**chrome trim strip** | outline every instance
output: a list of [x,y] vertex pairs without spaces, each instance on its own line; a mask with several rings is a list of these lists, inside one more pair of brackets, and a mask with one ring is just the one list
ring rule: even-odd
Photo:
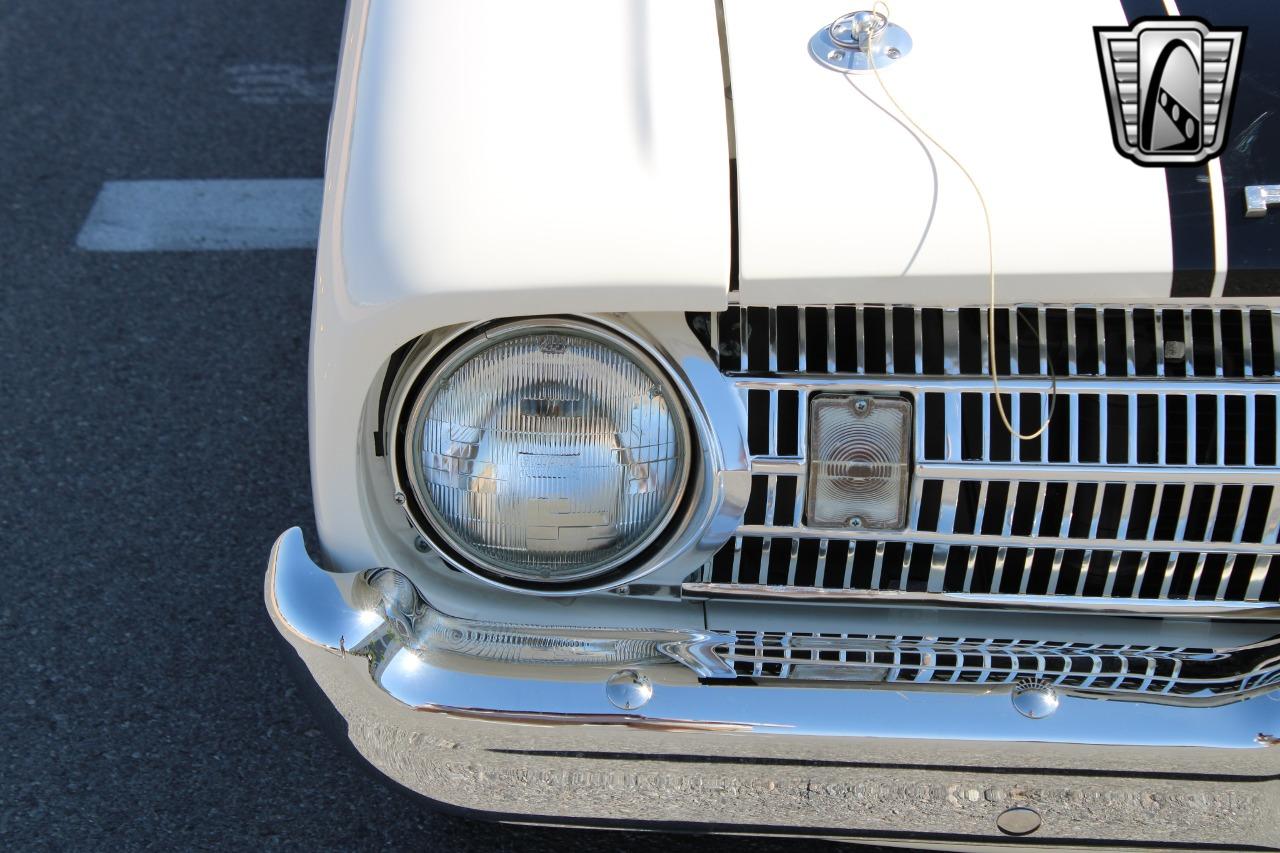
[[[941,392],[953,394],[966,393],[991,393],[991,380],[975,376],[851,376],[841,375],[831,376],[791,373],[753,373],[734,374],[728,378],[738,387],[749,390],[798,390],[804,392],[860,391],[902,393]],[[1131,393],[1169,396],[1180,395],[1221,395],[1226,394],[1280,396],[1280,387],[1274,377],[1222,377],[1210,379],[1173,377],[1121,378],[1077,376],[1058,378],[1057,384],[1059,396],[1082,393],[1123,395]],[[1051,387],[1046,377],[1001,376],[1000,386],[1004,391],[1046,394]]]
[[[1168,483],[1189,483],[1271,485],[1280,482],[1280,473],[1277,469],[1252,466],[1174,466],[1153,464],[1123,465],[1081,464],[1029,462],[937,461],[916,461],[912,469],[913,477],[929,479],[983,480],[1017,482],[1101,483],[1145,483],[1157,485]],[[808,464],[800,457],[757,456],[751,460],[751,472],[759,474],[805,476]]]
[[1249,185],[1244,188],[1245,202],[1245,218],[1260,218],[1266,215],[1268,208],[1273,205],[1280,205],[1280,185]]
[[[922,461],[915,464],[913,474],[921,478],[971,480],[982,478],[994,481],[1080,483],[1141,483],[1157,485],[1173,483],[1246,484],[1274,485],[1280,482],[1280,472],[1273,468],[1204,466],[1200,467],[1157,465],[1116,465],[1051,463],[949,462]],[[775,464],[774,473],[794,473]]]
[[1153,540],[1145,541],[1096,537],[1085,539],[1075,539],[1063,536],[1004,536],[962,533],[945,533],[912,530],[890,531],[859,529],[831,529],[783,524],[744,524],[738,528],[737,535],[767,538],[823,538],[831,540],[919,543],[957,547],[1000,546],[1050,550],[1145,552],[1239,554],[1277,554],[1277,546],[1270,543]]
[[1087,613],[1097,615],[1175,618],[1196,618],[1213,617],[1219,619],[1260,620],[1280,618],[1280,603],[1255,601],[1229,602],[1206,600],[1113,598],[1058,595],[1025,595],[982,593],[919,592],[895,590],[867,590],[777,586],[750,584],[689,582],[682,585],[682,597],[688,600],[890,606],[913,606],[931,608],[958,608],[998,611],[1057,613]]

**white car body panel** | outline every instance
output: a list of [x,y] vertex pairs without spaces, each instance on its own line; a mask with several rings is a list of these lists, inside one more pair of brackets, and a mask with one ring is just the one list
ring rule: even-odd
[[[393,349],[430,329],[470,320],[561,312],[718,310],[725,304],[730,266],[728,139],[714,3],[603,4],[573,0],[531,16],[528,5],[510,0],[427,4],[416,0],[351,0],[329,141],[312,327],[311,412],[312,481],[317,520],[328,561],[336,568],[367,567],[374,558],[358,496],[360,420],[367,394]],[[521,63],[521,53],[536,48],[538,62]]]
[[[1001,302],[1167,300],[1172,254],[1165,170],[1140,167],[1116,155],[1092,49],[1093,25],[1126,23],[1118,0],[1085,0],[1053,6],[1051,14],[1034,16],[1025,2],[998,0],[978,8],[944,0],[893,0],[890,18],[910,32],[913,51],[880,74],[899,104],[973,173],[991,210]],[[918,256],[910,263],[929,217],[935,182],[928,158],[870,73],[847,77],[818,65],[808,52],[809,37],[858,5],[842,0],[779,4],[756,0],[724,0],[738,161],[741,299],[745,305],[890,301],[934,305],[984,305],[988,298],[986,236],[979,201],[961,173],[940,151],[930,146],[937,172],[937,210]]]

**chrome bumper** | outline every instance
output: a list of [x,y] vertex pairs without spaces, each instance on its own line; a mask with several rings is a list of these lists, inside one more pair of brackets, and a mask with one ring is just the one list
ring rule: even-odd
[[391,780],[445,807],[514,822],[816,836],[945,849],[1016,849],[1018,843],[997,829],[997,818],[1013,806],[1034,809],[1043,819],[1027,848],[1280,850],[1280,694],[1276,692],[1216,707],[1183,707],[1064,696],[1057,714],[1042,720],[1016,714],[1007,690],[907,692],[852,686],[709,686],[675,662],[644,667],[654,693],[641,710],[621,711],[606,698],[605,683],[614,670],[595,666],[517,666],[395,648],[375,657],[355,652],[363,639],[389,630],[381,614],[349,605],[335,579],[309,559],[297,528],[284,532],[272,549],[264,588],[269,615],[342,719],[354,749]]

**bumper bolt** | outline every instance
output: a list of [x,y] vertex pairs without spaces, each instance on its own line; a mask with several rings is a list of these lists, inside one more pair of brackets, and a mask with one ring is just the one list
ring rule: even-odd
[[1015,684],[1011,698],[1015,709],[1022,715],[1031,719],[1042,719],[1052,715],[1058,709],[1060,701],[1058,694],[1051,684],[1037,679],[1021,679]]
[[606,695],[611,704],[622,710],[633,710],[642,706],[650,700],[653,694],[653,686],[646,676],[634,670],[621,670],[610,677],[606,683]]

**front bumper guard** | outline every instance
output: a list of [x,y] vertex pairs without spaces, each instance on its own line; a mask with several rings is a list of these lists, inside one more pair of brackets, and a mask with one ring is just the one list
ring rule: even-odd
[[[1040,818],[1028,848],[1280,850],[1280,693],[1273,691],[1213,706],[1164,705],[1064,695],[1057,713],[1043,720],[1021,716],[1009,702],[1010,688],[898,690],[881,685],[713,685],[698,681],[696,660],[634,666],[652,686],[652,698],[636,710],[619,710],[605,691],[618,666],[515,664],[414,647],[391,609],[349,593],[308,557],[299,529],[283,533],[272,549],[264,586],[271,618],[343,722],[353,748],[389,779],[446,808],[501,820],[550,824],[815,836],[960,850],[1007,849],[1018,841],[1001,832],[1010,809],[1032,809]],[[654,632],[667,658],[712,645],[694,632]]]

